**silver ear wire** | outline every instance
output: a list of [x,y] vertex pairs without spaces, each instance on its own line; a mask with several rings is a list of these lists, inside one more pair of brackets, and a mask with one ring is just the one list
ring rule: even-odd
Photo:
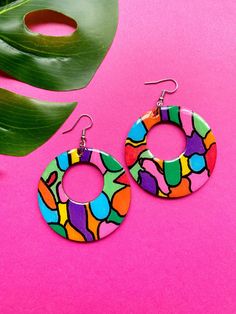
[[175,85],[175,89],[171,90],[168,90],[164,89],[161,94],[157,102],[157,105],[158,107],[163,105],[165,95],[168,94],[172,94],[176,92],[178,88],[178,83],[175,79],[171,78],[166,78],[164,79],[163,79],[156,81],[145,82],[144,84],[147,85],[151,85],[158,84],[164,82],[170,81],[174,83]]
[[89,118],[90,122],[90,124],[86,127],[82,129],[80,145],[80,153],[82,154],[84,151],[86,147],[86,133],[88,129],[92,128],[93,124],[94,124],[93,120],[91,116],[87,114],[82,114],[71,128],[63,132],[63,134],[69,133],[69,132],[73,131],[83,117]]

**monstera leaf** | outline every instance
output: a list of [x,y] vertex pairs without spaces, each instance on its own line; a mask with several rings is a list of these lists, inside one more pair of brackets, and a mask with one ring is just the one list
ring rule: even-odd
[[[82,88],[86,86],[92,78],[103,59],[111,44],[116,31],[118,16],[118,0],[14,0],[0,0],[0,69],[1,69],[17,79],[41,88],[53,90],[69,90]],[[60,37],[46,36],[34,33],[29,30],[25,24],[25,18],[29,13],[41,10],[50,10],[55,11],[73,19],[77,24],[77,29],[72,35]]]
[[52,136],[55,131],[60,127],[65,120],[71,113],[76,105],[76,103],[50,103],[24,97],[2,89],[0,89],[0,154],[3,154],[17,156],[24,156],[31,152],[41,145]]
[[15,0],[0,0],[0,7],[7,5],[12,2],[17,1]]

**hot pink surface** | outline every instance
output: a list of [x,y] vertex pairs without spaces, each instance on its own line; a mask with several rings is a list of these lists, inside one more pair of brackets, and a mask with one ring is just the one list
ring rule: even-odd
[[[90,313],[157,313],[194,314],[204,313],[221,314],[236,313],[236,219],[235,196],[235,147],[236,125],[235,121],[236,107],[235,83],[236,71],[235,46],[235,1],[194,0],[190,1],[160,0],[120,0],[119,26],[115,40],[105,60],[90,85],[84,90],[58,93],[41,90],[2,76],[1,87],[24,95],[52,101],[64,101],[79,100],[79,105],[63,127],[44,145],[35,152],[24,158],[0,156],[1,230],[0,274],[0,312],[4,314],[13,313]],[[132,205],[126,220],[119,230],[106,239],[96,243],[84,245],[67,241],[54,234],[43,220],[37,205],[37,186],[40,175],[48,163],[59,153],[77,146],[80,134],[80,128],[70,134],[62,135],[62,131],[69,127],[81,113],[91,113],[96,124],[88,134],[89,145],[109,152],[124,164],[124,142],[128,131],[134,121],[155,103],[163,86],[144,87],[143,81],[159,79],[172,76],[178,80],[180,87],[178,93],[167,97],[166,104],[177,104],[194,110],[206,119],[216,135],[218,147],[218,158],[215,170],[210,180],[201,190],[186,198],[170,201],[156,198],[142,191],[132,180]],[[166,133],[166,139],[170,141],[170,136]]]

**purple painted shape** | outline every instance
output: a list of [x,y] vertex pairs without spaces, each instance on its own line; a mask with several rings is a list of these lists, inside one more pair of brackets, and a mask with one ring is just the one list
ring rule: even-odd
[[206,153],[205,152],[205,148],[201,137],[195,132],[194,132],[191,137],[186,136],[188,137],[187,138],[186,150],[184,154],[186,156],[190,156],[195,153],[202,154]]
[[78,204],[71,201],[69,201],[68,208],[70,220],[73,226],[84,235],[87,241],[92,241],[94,240],[92,235],[87,229],[87,220],[86,209],[84,205]]
[[89,162],[91,157],[92,152],[89,150],[85,149],[82,155],[80,160],[82,161],[80,162]]
[[140,186],[147,191],[155,195],[157,194],[158,187],[157,184],[156,180],[152,177],[150,173],[145,171],[139,171],[139,176],[141,180]]
[[161,107],[161,120],[164,121],[169,121],[168,113],[169,109],[168,107]]

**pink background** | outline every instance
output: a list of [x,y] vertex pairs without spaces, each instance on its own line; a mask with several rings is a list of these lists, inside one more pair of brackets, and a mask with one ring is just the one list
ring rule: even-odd
[[[29,156],[22,158],[0,156],[1,229],[0,278],[0,312],[5,314],[12,313],[153,313],[214,313],[236,313],[236,221],[235,198],[235,169],[236,103],[235,86],[236,68],[235,47],[236,43],[235,22],[236,3],[232,0],[194,0],[190,1],[178,0],[121,0],[119,26],[113,45],[91,84],[84,90],[62,93],[50,92],[31,87],[1,75],[1,87],[29,96],[52,101],[64,101],[79,100],[79,105],[67,122],[48,142]],[[195,110],[207,120],[216,135],[218,147],[218,158],[214,174],[203,188],[189,197],[172,201],[157,199],[141,190],[132,180],[132,204],[127,218],[121,228],[105,240],[87,245],[67,241],[54,234],[43,220],[37,205],[36,193],[39,177],[50,160],[63,151],[78,145],[81,127],[69,135],[62,135],[62,131],[69,127],[81,113],[92,113],[96,124],[88,134],[89,145],[109,152],[124,164],[124,142],[128,131],[134,121],[144,112],[151,108],[158,97],[161,89],[171,85],[144,87],[143,81],[154,80],[172,76],[178,80],[180,87],[178,93],[167,97],[166,104],[177,104]],[[163,144],[165,135],[171,147],[173,143],[170,138],[171,129],[161,130]],[[163,155],[165,150],[159,146],[152,150]],[[181,133],[176,133],[175,138],[182,140]],[[150,138],[151,147],[156,141]]]

